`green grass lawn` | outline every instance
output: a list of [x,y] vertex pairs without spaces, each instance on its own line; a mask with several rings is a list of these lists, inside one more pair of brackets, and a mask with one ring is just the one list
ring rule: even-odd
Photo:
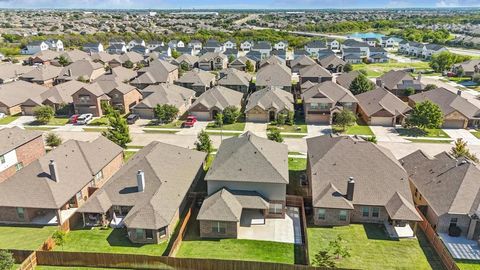
[[238,137],[238,136],[243,133],[239,131],[240,132],[223,132],[216,130],[214,131],[208,130],[206,131],[208,135],[218,136],[231,137]]
[[355,125],[348,127],[344,133],[341,128],[338,126],[333,125],[332,128],[333,132],[336,133],[341,133],[349,135],[363,135],[372,136],[374,135],[369,126],[365,124],[355,124]]
[[287,194],[294,195],[305,195],[305,190],[302,188],[301,183],[301,177],[306,175],[307,158],[288,158],[289,170],[289,183],[287,186]]
[[220,259],[231,260],[260,261],[294,264],[294,244],[264,241],[233,239],[222,239],[210,240],[200,239],[198,235],[199,231],[199,223],[195,220],[191,220],[185,237],[177,253],[176,257],[193,258]]
[[398,132],[400,136],[413,137],[422,137],[443,138],[451,138],[441,129],[427,129],[424,131],[418,128],[409,128],[411,129],[405,128],[399,128],[395,130]]
[[209,123],[207,126],[207,130],[219,130],[224,129],[222,130],[237,131],[244,131],[245,127],[245,123],[244,121],[240,121],[233,124],[224,124],[222,128],[215,126],[215,123]]
[[436,143],[445,144],[449,144],[453,141],[451,140],[440,140],[424,139],[406,139],[409,141],[416,143]]
[[278,128],[280,132],[291,133],[307,133],[307,125],[305,124],[291,125],[293,126],[288,125],[278,126],[274,124],[268,124],[267,129],[268,130]]
[[30,130],[46,131],[50,131],[57,128],[54,127],[50,127],[38,126],[24,126],[25,129]]
[[385,63],[357,64],[353,64],[353,70],[360,70],[362,69],[367,71],[367,77],[377,77],[382,75],[390,70],[395,69],[415,68],[417,70],[422,70],[426,71],[431,69],[428,62],[404,63],[399,62],[395,62],[391,61],[393,62]]
[[472,134],[476,137],[480,139],[480,131],[476,131],[472,132]]
[[158,129],[154,129],[146,130],[148,129],[143,129],[143,132],[148,133],[161,133],[174,134],[178,132],[178,130],[166,130]]
[[4,125],[9,124],[14,121],[18,119],[21,115],[20,114],[14,115],[13,116],[9,115],[8,115],[5,117],[0,119],[0,125]]
[[418,233],[418,239],[410,239],[390,240],[384,231],[383,225],[369,224],[350,224],[352,225],[329,228],[312,227],[307,229],[310,259],[312,261],[317,252],[328,247],[329,242],[335,239],[340,234],[346,242],[346,246],[350,248],[351,257],[340,259],[337,264],[338,267],[375,270],[376,269],[392,269],[439,270],[443,269],[439,259],[433,249],[429,245],[426,239],[419,228]]
[[181,128],[182,125],[184,121],[178,120],[174,121],[170,123],[163,124],[159,124],[156,120],[152,120],[146,127],[151,128]]
[[89,124],[88,122],[88,126],[108,126],[109,124],[109,122],[108,117],[104,117],[106,116],[98,118],[97,118],[92,121]]
[[462,270],[476,270],[480,269],[480,262],[476,261],[460,260],[457,261],[457,266]]
[[109,128],[105,127],[97,127],[85,128],[84,126],[83,131],[88,132],[102,132],[107,130]]
[[136,152],[134,151],[130,151],[126,150],[125,152],[124,150],[124,160],[125,162],[129,160]]
[[27,125],[33,126],[44,125],[59,126],[63,126],[69,123],[69,118],[67,117],[53,117],[49,122],[45,124],[41,124],[35,121],[32,122]]
[[67,234],[65,246],[55,247],[55,250],[61,251],[92,252],[115,253],[137,254],[156,255],[161,256],[167,247],[168,241],[165,241],[159,244],[132,244],[127,237],[125,229],[115,229],[107,228],[109,229],[94,228],[92,229],[80,229],[72,230]]
[[105,268],[87,267],[79,267],[67,266],[63,267],[57,266],[49,266],[41,265],[43,266],[37,265],[35,268],[35,270],[54,270],[58,269],[59,270],[107,270],[111,269],[122,270],[126,270],[128,269],[118,268]]
[[55,230],[57,230],[56,226],[33,227],[17,226],[0,226],[0,249],[10,249],[31,250],[35,250],[39,248],[48,237],[52,235]]

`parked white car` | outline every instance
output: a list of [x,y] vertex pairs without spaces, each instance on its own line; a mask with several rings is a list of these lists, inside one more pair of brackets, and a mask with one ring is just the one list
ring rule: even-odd
[[0,119],[7,117],[6,116],[6,114],[4,113],[0,113]]
[[85,125],[89,123],[93,119],[93,115],[90,113],[86,114],[83,114],[78,117],[76,121],[76,124],[81,125]]

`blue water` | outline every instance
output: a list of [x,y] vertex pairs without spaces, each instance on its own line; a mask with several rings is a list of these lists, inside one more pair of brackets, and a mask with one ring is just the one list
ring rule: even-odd
[[361,38],[359,39],[368,38],[376,38],[378,39],[384,36],[386,36],[385,35],[377,33],[370,32],[366,33],[357,33],[359,32],[352,34],[347,37],[352,38]]
[[459,84],[464,86],[466,87],[470,87],[477,86],[477,83],[476,83],[472,81],[464,80],[465,81],[460,81]]

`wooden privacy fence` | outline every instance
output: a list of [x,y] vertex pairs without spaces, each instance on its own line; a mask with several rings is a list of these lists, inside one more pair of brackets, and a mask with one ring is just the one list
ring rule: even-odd
[[301,227],[302,243],[301,247],[302,253],[301,257],[303,258],[296,259],[296,263],[301,264],[308,265],[310,264],[309,257],[308,247],[307,226],[306,217],[303,197],[300,196],[288,195],[286,197],[286,205],[289,206],[298,207],[299,209]]
[[183,219],[181,219],[182,223],[178,225],[180,226],[180,228],[176,237],[171,245],[170,249],[168,253],[168,256],[175,256],[181,244],[186,233],[188,224],[192,215],[193,208],[195,203],[195,198],[193,198],[186,212],[183,216]]
[[94,253],[74,252],[46,251],[36,251],[36,258],[38,265],[63,266],[103,267],[110,268],[150,269],[167,269],[190,270],[327,270],[328,268],[317,267],[301,265],[293,265],[285,264],[247,261],[204,259],[180,258],[160,256],[155,256],[128,254]]
[[451,254],[450,253],[431,225],[429,223],[426,218],[421,211],[417,207],[417,212],[422,216],[423,221],[418,223],[420,227],[426,236],[426,237],[440,258],[444,267],[448,270],[460,270]]

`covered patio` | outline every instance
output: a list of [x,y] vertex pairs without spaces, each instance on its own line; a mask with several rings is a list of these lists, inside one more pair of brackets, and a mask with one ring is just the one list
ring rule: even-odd
[[473,240],[469,240],[464,237],[454,237],[450,236],[446,233],[439,233],[440,238],[442,240],[452,256],[456,259],[480,260],[480,248],[478,242]]

